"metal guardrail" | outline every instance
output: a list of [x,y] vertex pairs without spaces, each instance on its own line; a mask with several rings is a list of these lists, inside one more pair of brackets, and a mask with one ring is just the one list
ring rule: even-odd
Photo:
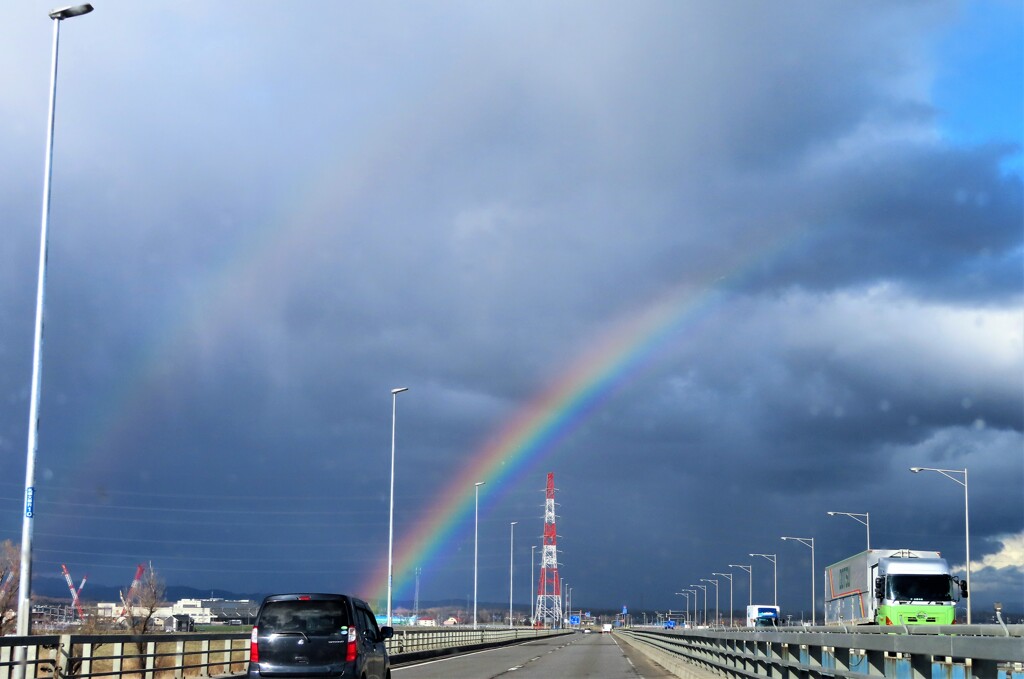
[[[105,635],[36,635],[25,637],[0,637],[0,679],[12,679],[16,663],[15,648],[26,647],[27,679],[84,679],[114,677],[136,679],[184,679],[188,677],[238,676],[246,672],[249,655],[250,633],[162,633],[142,635],[109,634]],[[565,630],[540,630],[528,628],[473,629],[463,628],[439,628],[431,629],[399,628],[386,644],[393,661],[478,647],[516,642],[550,635],[565,634]]]
[[16,663],[15,648],[27,647],[27,664],[26,679],[52,679],[75,677],[131,677],[140,679],[199,677],[239,674],[245,671],[249,653],[249,633],[179,633],[136,635],[117,634],[107,635],[56,635],[0,638],[0,679],[11,679]]
[[959,677],[965,679],[1015,679],[1024,676],[1024,625],[956,625],[952,626],[820,627],[781,631],[720,629],[670,631],[634,629],[618,631],[622,637],[666,666],[702,670],[715,676],[734,678],[781,677],[832,678],[891,677],[901,679],[931,679],[935,677]]
[[404,656],[411,656],[449,650],[465,649],[474,647],[510,643],[548,636],[569,633],[564,630],[559,630],[524,628],[509,628],[484,628],[476,630],[464,628],[397,628],[394,636],[386,642],[389,655],[396,662],[401,662]]

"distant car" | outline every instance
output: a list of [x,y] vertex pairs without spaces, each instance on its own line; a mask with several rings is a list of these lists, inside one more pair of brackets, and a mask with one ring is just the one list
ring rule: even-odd
[[390,679],[390,665],[384,641],[393,636],[393,627],[378,627],[373,611],[364,601],[341,594],[310,593],[274,595],[264,598],[251,634],[247,679],[315,677],[355,677],[361,679]]
[[590,634],[592,633],[592,629],[588,628],[585,628],[583,631],[584,634]]
[[602,625],[602,633],[610,633],[612,630],[612,626],[613,625],[606,623]]

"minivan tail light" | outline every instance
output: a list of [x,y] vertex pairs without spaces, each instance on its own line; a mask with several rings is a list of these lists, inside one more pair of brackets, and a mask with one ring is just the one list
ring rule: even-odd
[[258,644],[258,629],[255,625],[251,631],[250,644],[250,662],[257,663],[259,662]]
[[357,636],[357,632],[355,626],[350,626],[348,630],[346,653],[346,662],[354,662],[357,658],[358,651],[356,642]]

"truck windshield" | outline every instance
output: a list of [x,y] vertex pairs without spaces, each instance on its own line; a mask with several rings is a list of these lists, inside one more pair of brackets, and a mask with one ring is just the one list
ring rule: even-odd
[[943,602],[953,601],[949,575],[937,574],[933,575],[892,575],[889,580],[890,586],[889,598],[896,601],[920,601]]

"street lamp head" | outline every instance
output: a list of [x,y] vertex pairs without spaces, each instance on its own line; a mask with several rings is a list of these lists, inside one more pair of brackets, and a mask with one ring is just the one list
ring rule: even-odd
[[477,482],[474,484],[476,488],[477,487],[487,484],[486,483],[486,482]]
[[828,511],[827,514],[829,516],[835,516],[836,514],[836,512]]
[[912,467],[911,466],[910,471],[914,473],[919,473],[923,469],[919,467]]
[[409,388],[407,387],[402,387],[398,388],[395,388],[390,391],[393,395],[404,392],[409,390]]
[[51,10],[49,14],[50,19],[61,20],[80,16],[92,12],[94,8],[91,4],[85,4],[65,7]]

